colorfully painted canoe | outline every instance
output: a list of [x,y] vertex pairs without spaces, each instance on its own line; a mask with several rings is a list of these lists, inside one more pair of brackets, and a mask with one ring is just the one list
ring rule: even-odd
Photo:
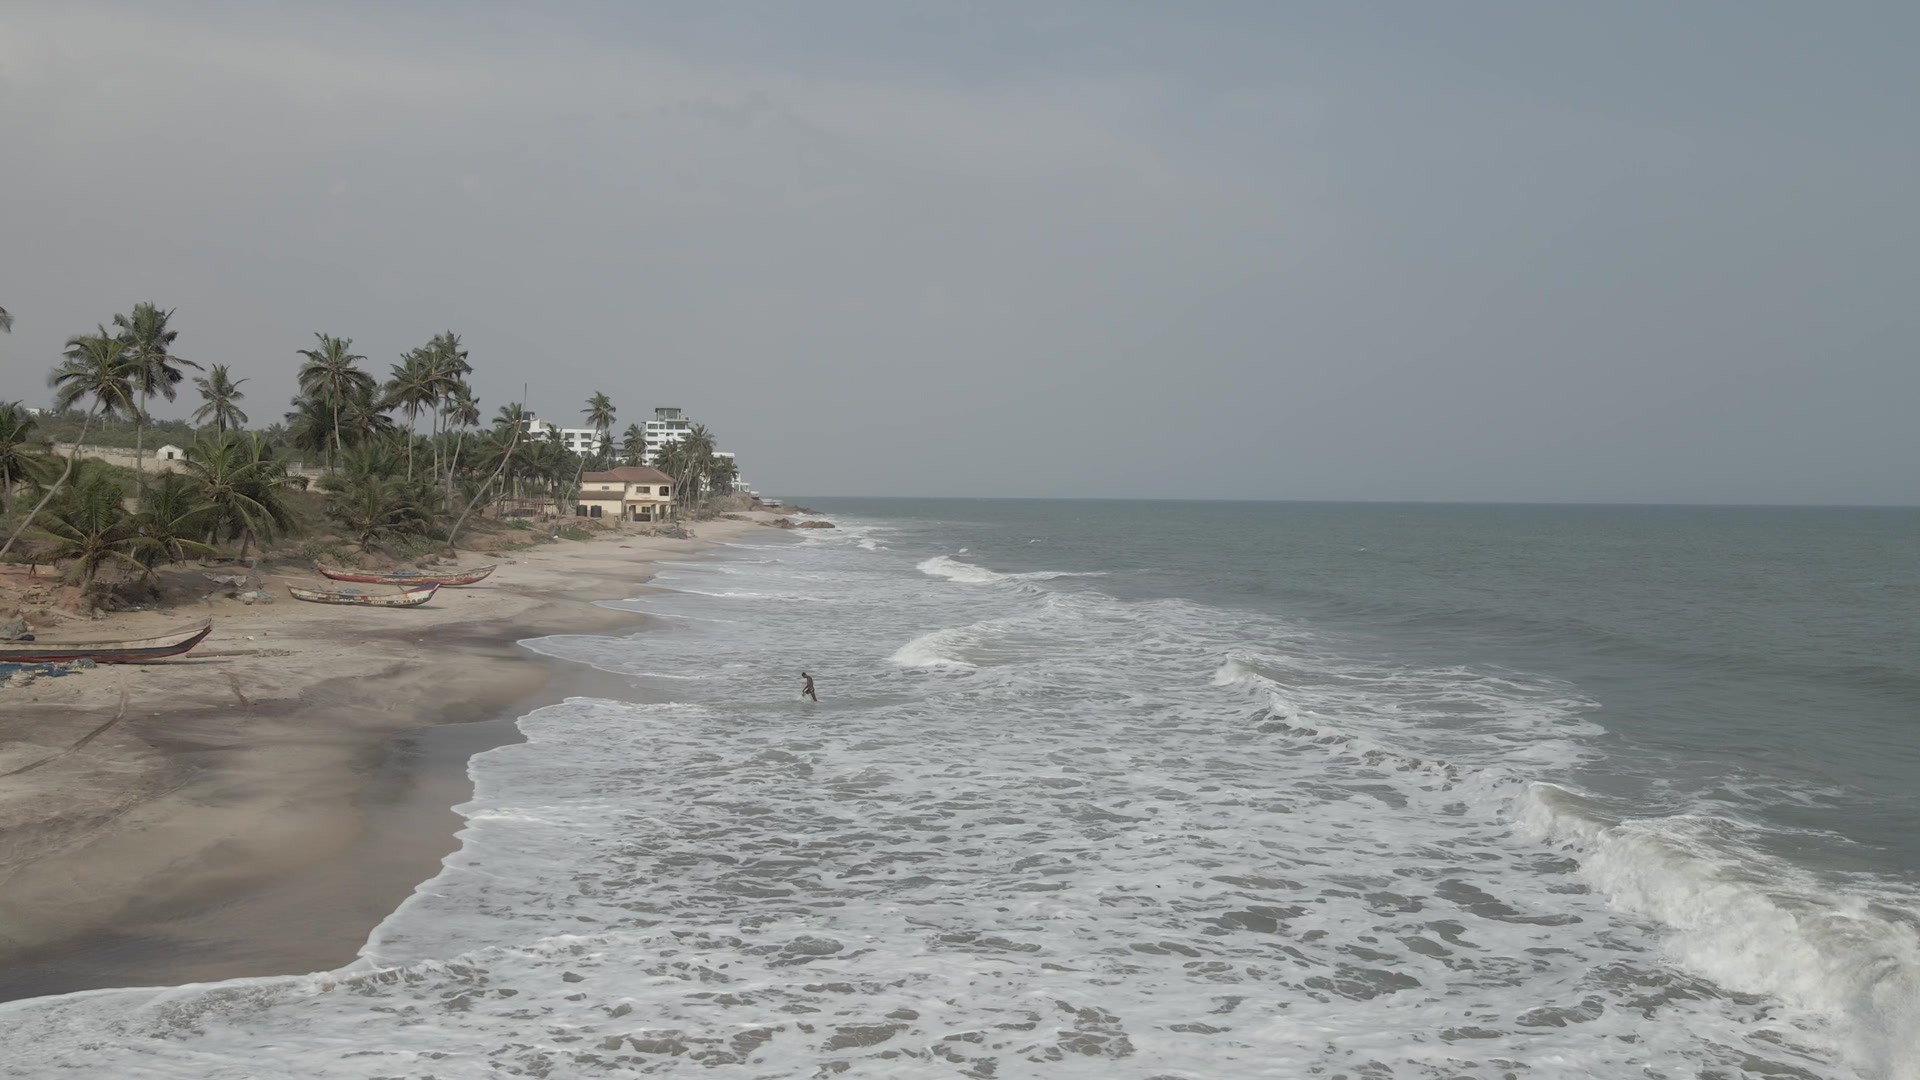
[[161,659],[183,654],[195,647],[211,633],[211,619],[190,627],[152,637],[106,641],[0,641],[0,662],[39,663],[64,662],[85,659],[100,663],[125,663]]
[[325,589],[315,589],[289,586],[289,590],[295,599],[318,603],[382,607],[413,607],[426,603],[440,587],[436,583],[406,587],[345,587]]
[[385,571],[345,569],[316,564],[317,571],[329,579],[347,582],[412,586],[432,584],[447,587],[459,587],[474,584],[486,578],[497,568],[497,563],[468,569],[444,571],[412,569],[401,569]]

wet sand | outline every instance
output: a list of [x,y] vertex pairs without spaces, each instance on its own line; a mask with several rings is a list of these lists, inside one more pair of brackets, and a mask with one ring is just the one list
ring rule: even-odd
[[[465,762],[475,753],[518,738],[515,717],[574,693],[621,694],[625,681],[537,656],[515,642],[545,633],[616,632],[640,627],[640,617],[591,603],[635,592],[659,558],[684,557],[753,523],[702,522],[695,542],[616,535],[517,553],[480,587],[444,591],[421,609],[367,611],[279,600],[263,607],[214,602],[215,635],[181,661],[107,667],[0,693],[0,774],[0,828],[0,1000],[108,986],[165,984],[333,969],[353,959],[370,931],[452,852],[461,819],[449,808],[471,797]],[[137,614],[97,628],[109,633],[177,625],[193,612]]]

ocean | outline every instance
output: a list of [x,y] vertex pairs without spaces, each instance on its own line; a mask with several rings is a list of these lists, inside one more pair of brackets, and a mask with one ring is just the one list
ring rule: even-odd
[[[370,937],[361,963],[337,973],[157,990],[103,991],[0,1005],[0,1076],[192,1077],[604,1077],[665,1073],[770,1077],[1920,1078],[1920,511],[820,499],[839,529],[754,535],[664,569],[648,589],[607,601],[654,617],[637,635],[538,638],[526,647],[627,677],[627,700],[573,698],[522,718],[526,741],[476,755],[461,849]],[[801,669],[817,678],[819,703],[798,699]]]

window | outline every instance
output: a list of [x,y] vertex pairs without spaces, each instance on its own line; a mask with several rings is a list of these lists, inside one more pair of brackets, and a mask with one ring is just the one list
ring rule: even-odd
[[650,493],[650,486],[646,485],[637,485],[635,488],[635,493],[644,495]]
[[669,485],[661,485],[660,488],[659,493],[662,497],[666,497],[670,495]]

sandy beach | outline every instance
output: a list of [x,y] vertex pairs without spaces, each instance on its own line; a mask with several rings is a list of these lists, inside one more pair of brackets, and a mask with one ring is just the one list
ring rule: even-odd
[[587,692],[611,678],[538,657],[514,642],[548,633],[594,633],[639,626],[640,617],[591,603],[633,594],[661,558],[682,557],[757,527],[758,520],[700,522],[693,541],[615,533],[586,542],[563,541],[497,558],[501,568],[481,586],[444,590],[420,609],[373,610],[297,603],[285,594],[286,578],[267,577],[271,605],[218,599],[199,609],[122,614],[86,627],[84,636],[158,631],[211,615],[215,633],[187,657],[150,664],[107,666],[0,692],[0,1000],[103,986],[182,982],[331,969],[352,959],[369,931],[451,852],[460,820],[449,808],[470,795],[464,763],[473,753],[518,737],[512,718],[571,693]]

